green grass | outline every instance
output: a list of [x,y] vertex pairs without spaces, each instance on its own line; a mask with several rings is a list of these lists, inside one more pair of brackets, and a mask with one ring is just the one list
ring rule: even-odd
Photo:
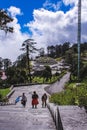
[[51,95],[50,100],[50,102],[60,105],[83,105],[81,106],[86,105],[87,107],[87,84],[86,86],[87,82],[83,83],[82,83],[78,86],[76,86],[76,83],[70,83],[66,84],[65,89],[63,92],[58,93]]
[[59,76],[53,75],[51,79],[50,81],[50,79],[47,81],[46,81],[41,77],[34,77],[32,81],[32,83],[46,83],[44,84],[48,83],[46,84],[51,84],[55,82],[62,77],[63,77],[64,74],[66,74],[66,71],[63,71]]
[[62,57],[58,57],[60,58],[56,58],[56,61],[61,61],[62,59]]
[[0,93],[2,96],[2,98],[6,96],[10,91],[10,89],[8,88],[4,89],[0,89]]
[[83,61],[83,64],[87,65],[87,61]]
[[48,83],[49,84],[54,82],[58,80],[58,76],[52,76],[51,81],[50,79],[47,81],[46,82],[43,78],[39,77],[34,77],[33,82],[34,83]]

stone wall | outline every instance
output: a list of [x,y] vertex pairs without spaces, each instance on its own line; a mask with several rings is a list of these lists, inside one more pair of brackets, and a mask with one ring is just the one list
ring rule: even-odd
[[49,103],[51,104],[47,104],[49,110],[53,118],[54,123],[55,121],[56,129],[59,130],[64,130],[63,127],[61,120],[60,114],[59,111],[58,106],[55,105],[55,104]]
[[49,110],[50,110],[52,116],[56,126],[57,130],[87,130],[87,114],[83,106],[82,108],[81,108],[77,106],[60,106],[50,103],[47,104]]

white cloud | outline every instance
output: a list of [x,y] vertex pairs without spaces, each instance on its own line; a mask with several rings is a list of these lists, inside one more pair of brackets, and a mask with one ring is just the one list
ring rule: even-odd
[[[45,48],[49,45],[63,44],[64,42],[68,41],[72,43],[77,42],[77,16],[78,12],[77,4],[76,0],[63,0],[64,4],[67,5],[73,5],[71,9],[65,13],[61,10],[62,11],[58,11],[58,10],[54,12],[44,9],[45,8],[34,10],[33,15],[34,20],[26,24],[26,25],[32,33],[32,37],[37,43],[37,47],[39,48],[43,47]],[[15,7],[11,7],[7,10],[9,10],[14,19],[14,21],[9,25],[14,27],[14,32],[13,34],[7,33],[9,34],[5,35],[4,31],[0,31],[0,57],[5,58],[9,58],[13,60],[13,61],[16,60],[17,56],[22,53],[20,50],[22,42],[25,40],[30,37],[29,36],[28,34],[24,33],[21,32],[21,27],[17,18],[16,15],[20,15],[22,14],[20,9]],[[87,29],[86,31],[87,23],[87,0],[83,0],[82,3],[82,15],[81,13],[82,19],[82,42],[86,41],[87,43]]]
[[13,6],[12,5],[9,9],[8,7],[8,10],[11,14],[12,17],[15,17],[17,15],[22,15],[23,14],[20,9],[21,8],[17,8]]
[[78,1],[79,0],[63,0],[63,3],[66,5],[73,5],[73,4],[77,5]]
[[41,10],[34,10],[34,21],[31,21],[33,22],[27,24],[32,31],[33,35],[33,36],[37,41],[40,46],[44,46],[57,44],[58,43],[62,43],[66,41],[69,41],[71,36],[72,36],[71,33],[73,33],[75,27],[73,26],[75,26],[73,22],[76,20],[73,19],[72,21],[73,13],[71,18],[71,15],[69,15],[73,12],[72,11],[65,14],[61,11],[53,12],[43,9],[39,9]]
[[[7,33],[7,34],[6,36],[5,32],[0,30],[0,57],[4,58],[8,58],[12,60],[13,61],[15,61],[16,60],[18,55],[22,54],[23,52],[20,51],[21,46],[24,41],[25,40],[30,37],[29,36],[29,34],[28,36],[25,32],[25,34],[21,33],[21,28],[20,24],[19,24],[17,19],[16,16],[16,15],[20,15],[21,13],[21,11],[19,11],[20,9],[15,7],[14,6],[12,10],[12,7],[11,7],[7,10],[11,11],[13,11],[9,13],[13,13],[11,14],[15,16],[13,18],[14,20],[11,24],[10,22],[10,26],[14,27],[14,33]],[[12,12],[16,11],[15,13]]]
[[43,5],[44,8],[47,9],[54,9],[55,11],[59,10],[60,7],[62,3],[61,1],[56,3],[52,3],[50,0],[46,0],[44,4]]
[[[33,34],[34,40],[35,38],[38,44],[37,46],[40,47],[47,47],[49,45],[55,45],[59,43],[60,44],[61,42],[61,44],[67,41],[71,42],[72,43],[76,43],[77,41],[77,25],[78,11],[77,4],[76,0],[63,0],[66,5],[70,4],[74,4],[74,5],[70,10],[65,13],[62,11],[57,11],[55,12],[49,11],[45,9],[40,9],[34,10],[33,14],[34,20],[27,24],[27,25],[32,32]],[[83,0],[82,7],[82,42],[87,41],[87,36],[86,38],[87,33],[85,27],[86,29],[87,23],[87,0]]]

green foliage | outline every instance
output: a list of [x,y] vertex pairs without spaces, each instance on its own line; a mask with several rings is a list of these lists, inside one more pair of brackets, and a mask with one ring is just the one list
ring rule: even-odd
[[2,94],[0,92],[0,101],[2,101]]
[[27,79],[26,71],[25,70],[21,70],[21,69],[14,66],[13,67],[9,67],[6,71],[7,79],[8,84],[14,84],[21,83],[25,83]]
[[17,57],[17,61],[15,63],[17,67],[22,69],[28,67],[26,66],[27,64],[27,59],[25,54],[26,53],[22,54]]
[[34,76],[32,80],[32,83],[46,83],[50,84],[55,82],[59,80],[60,80],[60,79],[66,72],[67,71],[63,71],[61,74],[57,75],[52,75],[51,79],[49,78],[48,80],[44,80],[44,77],[38,76]]
[[43,72],[42,77],[46,80],[44,81],[48,81],[50,79],[51,81],[52,75],[52,74],[50,66],[45,66],[45,70],[43,70]]
[[87,65],[86,64],[82,66],[80,70],[80,74],[81,76],[80,75],[81,79],[83,79],[87,77]]
[[50,99],[50,102],[53,102],[59,105],[75,105],[71,103],[73,103],[74,96],[75,97],[74,93],[70,90],[67,91],[64,91],[60,93],[56,94],[53,94]]
[[32,81],[32,83],[46,83],[50,84],[53,83],[58,80],[58,77],[56,76],[52,76],[51,81],[50,79],[46,80],[45,81],[43,77],[41,77],[35,76]]
[[[67,50],[65,54],[65,62],[69,64],[70,66],[70,71],[72,76],[71,77],[71,81],[73,76],[74,76],[75,78],[76,76],[78,81],[78,76],[77,78],[78,72],[78,51],[77,44],[75,44]],[[87,57],[86,53],[87,51],[87,43],[83,43],[82,45],[81,43],[81,52],[79,64],[80,64],[79,68],[80,66],[79,71],[80,75],[79,76],[79,80],[83,80],[85,77],[86,75],[87,77],[87,63],[86,65]]]
[[20,49],[26,52],[27,64],[27,68],[26,69],[28,70],[29,80],[30,84],[32,81],[31,75],[30,62],[30,54],[36,52],[37,50],[34,45],[37,43],[32,39],[28,39],[26,40],[22,43],[22,48]]
[[8,88],[4,89],[0,89],[0,101],[2,101],[6,102],[7,100],[6,96],[10,91],[10,89]]
[[32,81],[34,83],[43,83],[43,78],[42,78],[35,76]]
[[0,94],[3,96],[1,97],[5,97],[10,91],[10,89],[8,88],[4,89],[0,89]]
[[50,102],[57,103],[55,104],[62,105],[76,105],[83,106],[87,106],[87,88],[86,83],[83,83],[76,85],[76,83],[73,83],[69,84],[69,82],[66,86],[64,91],[59,93],[53,94],[50,99]]
[[87,108],[87,93],[86,95],[80,96],[79,97],[78,101],[79,99],[79,106],[86,106]]
[[57,62],[62,60],[62,57],[58,57],[60,58],[56,58],[56,60]]
[[0,79],[0,90],[1,88],[5,89],[3,88],[8,88],[9,86],[7,83],[7,79],[4,80]]
[[56,58],[59,57],[64,56],[66,51],[69,49],[70,45],[70,43],[68,42],[63,43],[65,44],[60,44],[59,46],[59,44],[55,46],[53,45],[47,47],[47,52],[49,57],[55,58],[56,56]]
[[5,10],[1,9],[0,10],[0,29],[5,31],[6,33],[9,32],[13,33],[13,27],[9,27],[8,24],[9,23],[13,21],[13,19],[9,16]]

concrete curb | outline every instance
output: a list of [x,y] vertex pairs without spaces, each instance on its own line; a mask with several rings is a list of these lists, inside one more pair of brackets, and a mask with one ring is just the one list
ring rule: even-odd
[[12,105],[15,105],[15,103],[4,102],[0,102],[0,106]]
[[63,127],[61,120],[60,114],[59,110],[57,105],[56,107],[56,105],[52,103],[48,103],[47,106],[53,118],[53,120],[55,123],[56,129],[59,130],[64,130]]
[[[10,88],[11,92],[6,95],[8,96],[4,97],[8,100],[9,100],[9,99],[15,91],[13,88],[14,88],[13,84]],[[15,105],[15,103],[10,103],[7,101],[8,102],[0,102],[0,106],[11,105]]]
[[12,89],[11,91],[6,97],[9,99],[15,91],[15,90]]
[[72,105],[68,106],[59,106],[52,103],[48,103],[47,105],[50,112],[52,116],[55,123],[56,129],[59,130],[78,130],[76,129],[81,130],[87,130],[87,114],[84,108],[81,108],[77,106],[70,106]]

